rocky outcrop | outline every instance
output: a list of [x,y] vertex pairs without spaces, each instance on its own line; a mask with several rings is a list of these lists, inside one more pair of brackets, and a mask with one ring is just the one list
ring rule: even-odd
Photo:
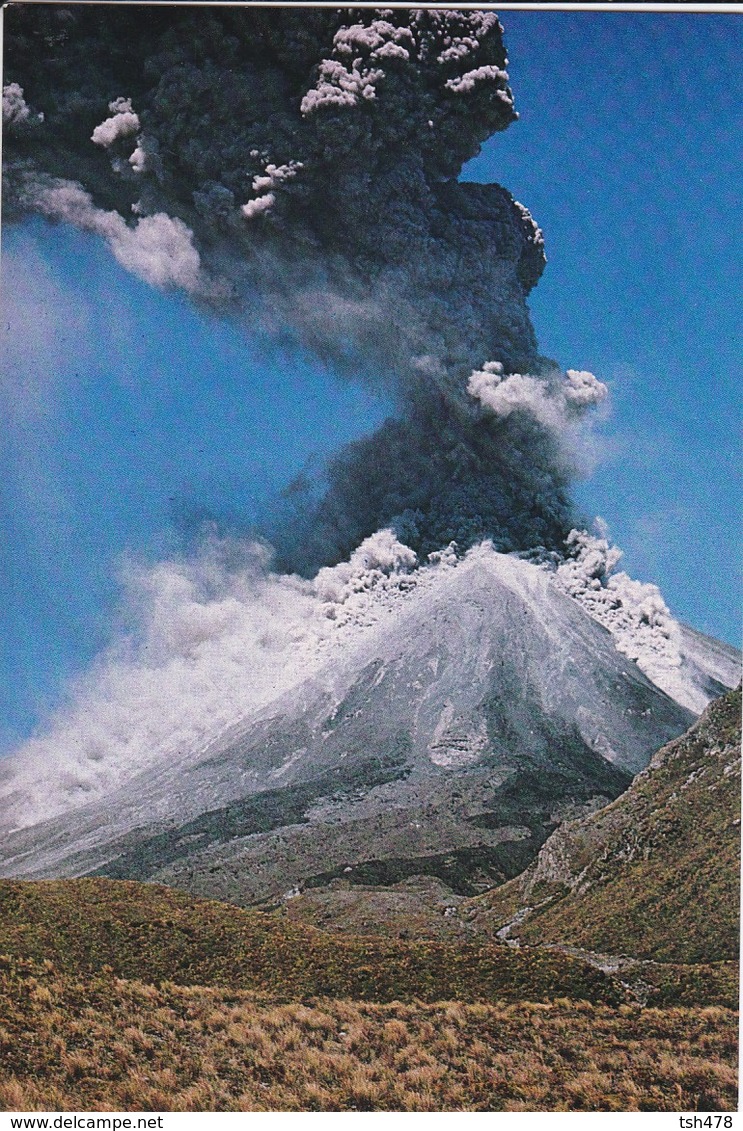
[[688,733],[660,749],[623,795],[597,813],[562,825],[546,842],[533,864],[517,879],[484,898],[476,913],[496,931],[499,923],[511,922],[508,937],[526,942],[567,944],[597,951],[684,962],[715,961],[735,958],[739,944],[740,840],[741,688],[714,701]]

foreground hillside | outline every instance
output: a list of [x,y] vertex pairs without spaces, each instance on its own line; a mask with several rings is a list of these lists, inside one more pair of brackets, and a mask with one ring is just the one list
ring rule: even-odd
[[28,882],[0,882],[0,953],[51,962],[63,973],[82,978],[106,969],[113,975],[155,983],[165,980],[186,985],[213,985],[266,992],[285,1001],[320,995],[378,1001],[415,998],[432,1001],[453,997],[464,1001],[542,999],[561,996],[606,1002],[621,1001],[619,985],[579,958],[534,950],[518,952],[488,940],[465,943],[402,940],[356,937],[339,940],[311,927],[288,924],[274,917],[211,901],[201,900],[155,885],[97,879]]
[[526,943],[561,943],[614,954],[621,953],[668,962],[713,962],[736,959],[739,953],[740,845],[741,688],[716,700],[686,734],[661,749],[622,797],[593,815],[563,825],[547,841],[533,865],[518,878],[473,903],[475,919]]
[[558,1001],[550,1004],[370,1003],[330,1000],[280,1004],[242,991],[164,984],[158,987],[102,974],[82,982],[44,964],[0,959],[0,1106],[7,1110],[366,1111],[734,1110],[736,1102],[736,1016],[720,1008],[655,1010]]
[[735,1104],[737,1031],[734,969],[722,962],[713,966],[655,965],[642,971],[649,1009],[638,1004],[621,971],[606,974],[579,957],[539,947],[515,949],[495,940],[417,940],[353,936],[342,938],[271,915],[207,901],[154,885],[91,878],[80,880],[3,882],[0,889],[0,1107],[11,1110],[594,1110],[730,1110]]
[[[0,1107],[11,1110],[122,1110],[675,1111],[734,1110],[737,1102],[737,983],[741,690],[718,699],[686,735],[662,748],[621,798],[590,815],[566,822],[547,841],[535,862],[515,880],[476,898],[457,897],[444,883],[419,876],[386,888],[348,883],[291,899],[278,913],[246,910],[149,883],[98,878],[0,882]],[[302,914],[336,928],[335,934],[300,921]]]

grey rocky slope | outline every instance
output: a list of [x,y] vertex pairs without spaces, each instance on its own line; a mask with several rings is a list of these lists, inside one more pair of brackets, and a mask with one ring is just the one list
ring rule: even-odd
[[324,664],[201,749],[160,758],[101,794],[99,800],[13,832],[13,777],[3,782],[6,830],[0,854],[3,875],[44,876],[91,873],[161,880],[194,891],[246,903],[277,898],[298,887],[326,883],[336,875],[386,884],[421,873],[440,877],[450,888],[471,894],[516,874],[528,864],[557,822],[615,798],[660,745],[688,727],[694,716],[659,690],[614,645],[612,636],[553,584],[547,571],[484,547],[455,565],[421,570],[417,584],[372,598],[374,616],[337,639]]

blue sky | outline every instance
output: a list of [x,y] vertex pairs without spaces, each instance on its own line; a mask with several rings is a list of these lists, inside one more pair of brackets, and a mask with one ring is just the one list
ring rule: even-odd
[[0,728],[0,743],[7,747],[54,701],[65,678],[95,656],[107,640],[119,590],[117,579],[124,552],[151,559],[183,550],[181,534],[190,517],[208,513],[239,527],[248,527],[258,513],[305,465],[319,462],[339,444],[371,429],[388,410],[362,389],[336,377],[299,355],[280,354],[228,323],[196,311],[184,296],[161,293],[124,271],[94,236],[36,220],[3,232],[4,326],[4,380],[0,385],[0,409],[6,421],[0,455],[0,520],[4,534],[0,550],[0,596],[6,624],[0,642],[0,680],[9,693]]
[[[576,494],[587,515],[603,515],[632,575],[659,584],[675,615],[703,630],[737,643],[739,616],[739,336],[736,228],[741,175],[736,152],[740,24],[732,15],[506,12],[503,17],[520,122],[488,143],[466,172],[467,179],[501,182],[529,207],[545,232],[549,265],[530,302],[541,349],[567,367],[590,369],[611,385],[613,412],[601,428],[600,463]],[[246,522],[304,465],[374,426],[386,409],[369,394],[298,356],[278,355],[248,331],[197,312],[182,296],[160,293],[124,272],[95,237],[35,220],[3,232],[5,376],[0,384],[4,429],[0,442],[0,595],[5,621],[0,644],[0,684],[7,691],[0,729],[0,749],[12,747],[55,702],[66,679],[90,662],[111,633],[122,553],[158,557],[179,549],[177,516],[202,509]]]

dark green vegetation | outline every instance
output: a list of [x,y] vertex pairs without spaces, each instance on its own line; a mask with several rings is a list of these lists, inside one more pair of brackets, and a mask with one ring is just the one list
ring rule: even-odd
[[388,857],[335,868],[308,878],[302,886],[306,889],[325,886],[337,878],[353,885],[389,886],[414,876],[432,876],[438,878],[454,892],[461,895],[476,895],[484,889],[502,883],[520,872],[533,857],[543,839],[531,836],[515,841],[506,841],[498,845],[456,849],[449,852],[412,857]]
[[[483,810],[466,818],[467,824],[479,828],[494,830],[518,827],[531,834],[493,845],[482,844],[422,855],[391,856],[341,864],[334,868],[306,877],[302,883],[303,889],[322,887],[337,879],[353,884],[386,887],[418,875],[438,878],[456,894],[475,896],[518,875],[528,866],[555,826],[555,798],[571,798],[576,805],[598,795],[613,799],[629,786],[632,777],[593,753],[576,736],[552,734],[545,727],[544,745],[549,748],[551,762],[544,766],[532,755],[521,754],[524,767],[513,772],[506,782],[489,791],[484,789],[481,799]],[[131,870],[118,872],[108,865],[98,874],[132,876]],[[493,757],[493,766],[497,767],[498,759]]]
[[662,748],[623,796],[592,816],[566,823],[547,841],[536,861],[523,875],[476,902],[476,919],[496,930],[526,908],[531,908],[509,932],[525,943],[561,943],[613,954],[623,954],[672,963],[710,963],[736,959],[739,953],[741,688],[716,700],[686,734]]
[[338,940],[316,929],[211,901],[197,900],[160,886],[100,879],[0,883],[0,953],[50,961],[63,973],[80,976],[106,969],[113,975],[156,983],[166,980],[186,985],[219,985],[266,992],[282,1000],[303,999],[319,995],[375,1001],[454,998],[464,1001],[511,1000],[545,1000],[557,996],[615,1003],[623,998],[618,984],[579,958],[535,949],[521,952],[484,940],[460,945],[454,942],[386,940],[367,936]]

